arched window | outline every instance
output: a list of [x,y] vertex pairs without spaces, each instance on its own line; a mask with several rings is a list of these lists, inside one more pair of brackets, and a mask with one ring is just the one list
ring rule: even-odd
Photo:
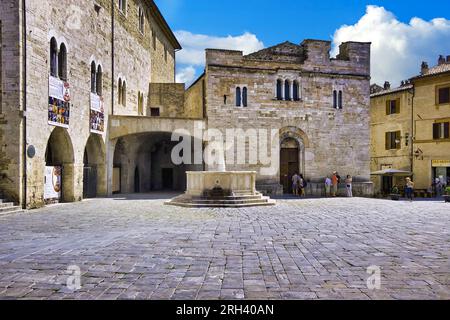
[[122,89],[123,83],[121,78],[119,78],[118,87],[118,104],[121,105],[122,103],[122,91],[123,93]]
[[67,81],[67,51],[66,47],[64,43],[62,43],[60,47],[60,49],[58,57],[58,75],[61,80]]
[[122,86],[122,103],[120,103],[124,106],[126,106],[127,98],[127,85],[125,80],[124,79]]
[[58,71],[58,49],[57,42],[55,38],[52,38],[50,42],[50,72],[51,76],[56,77],[57,77]]
[[124,14],[126,14],[127,8],[127,1],[125,0],[119,0],[119,10]]
[[241,89],[242,88],[238,87],[236,89],[236,106],[239,107],[241,106],[242,97],[241,96]]
[[144,11],[140,5],[138,9],[139,21],[139,31],[142,33],[144,33],[144,25],[145,21],[144,16]]
[[277,79],[277,90],[276,88],[277,94],[277,100],[283,100],[283,81],[279,79],[278,81]]
[[96,80],[96,91],[99,96],[103,95],[102,94],[102,85],[103,87],[102,78],[102,67],[99,65],[97,69]]
[[91,91],[92,93],[96,93],[97,89],[96,84],[96,71],[97,73],[96,67],[96,63],[93,61],[91,64]]
[[337,109],[338,107],[338,99],[337,92],[335,89],[333,92],[333,108]]
[[338,107],[339,109],[343,109],[343,92],[341,91],[339,91],[338,98]]
[[285,82],[285,97],[284,97],[286,101],[291,100],[290,87],[290,82],[291,81],[287,80]]
[[248,93],[247,87],[244,87],[242,93],[242,101],[243,107],[247,107],[248,103],[247,91]]
[[298,81],[294,81],[293,84],[293,97],[294,101],[299,101],[300,99],[300,97],[299,90],[300,92],[299,83]]

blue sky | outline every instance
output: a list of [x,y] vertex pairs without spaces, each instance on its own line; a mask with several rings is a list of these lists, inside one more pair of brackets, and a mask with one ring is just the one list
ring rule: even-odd
[[[299,44],[303,39],[312,38],[329,40],[335,43],[351,40],[362,41],[371,40],[374,44],[372,57],[374,76],[374,81],[390,80],[395,83],[418,72],[418,67],[423,59],[434,65],[439,54],[450,55],[450,0],[428,0],[424,6],[424,1],[366,1],[344,0],[338,1],[324,0],[320,1],[276,0],[219,1],[209,0],[155,0],[158,6],[179,39],[185,50],[179,54],[178,72],[181,80],[192,82],[192,71],[196,70],[194,77],[201,73],[203,66],[194,55],[199,55],[205,46],[212,45],[219,47],[240,49],[247,53],[288,40]],[[379,69],[380,62],[388,62],[389,66]]]

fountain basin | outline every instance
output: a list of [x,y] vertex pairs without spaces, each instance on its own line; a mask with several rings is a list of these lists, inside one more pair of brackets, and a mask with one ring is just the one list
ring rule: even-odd
[[187,190],[185,194],[169,201],[165,204],[186,207],[245,207],[274,205],[276,202],[256,191],[256,172],[250,171],[207,171],[205,172],[187,172]]

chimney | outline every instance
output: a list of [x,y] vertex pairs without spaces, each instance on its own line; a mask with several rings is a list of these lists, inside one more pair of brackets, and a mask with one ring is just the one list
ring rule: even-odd
[[440,55],[438,61],[438,65],[442,65],[446,63],[446,61],[443,55]]
[[389,82],[387,80],[384,84],[384,90],[389,90],[390,88],[391,87]]
[[429,69],[428,63],[424,61],[423,63],[422,61],[421,70],[421,75],[424,75],[428,73]]

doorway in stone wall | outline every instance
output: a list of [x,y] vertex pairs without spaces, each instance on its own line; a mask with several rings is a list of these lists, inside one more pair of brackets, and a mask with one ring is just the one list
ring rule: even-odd
[[283,192],[286,194],[293,194],[292,183],[292,177],[296,174],[294,173],[299,173],[300,165],[300,147],[297,141],[292,138],[288,138],[283,141],[281,146],[280,153],[280,183],[283,187]]

